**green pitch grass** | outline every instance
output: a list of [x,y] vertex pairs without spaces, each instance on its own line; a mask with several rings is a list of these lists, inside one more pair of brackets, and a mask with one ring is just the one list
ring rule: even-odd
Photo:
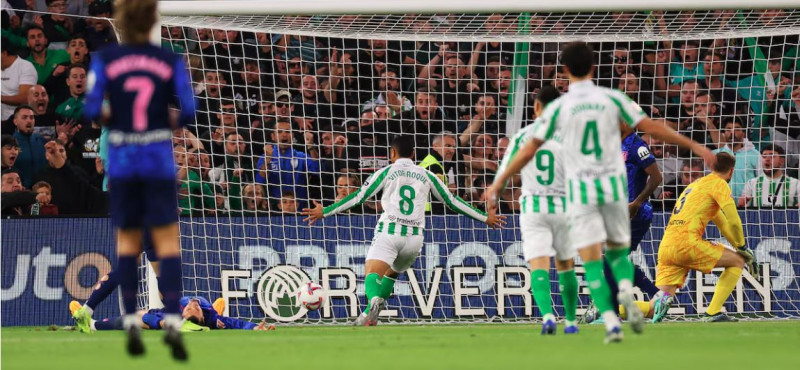
[[[622,344],[603,345],[603,326],[597,325],[582,326],[580,335],[544,337],[539,335],[539,326],[531,324],[509,324],[382,326],[369,328],[337,327],[282,327],[270,332],[253,332],[226,330],[186,334],[191,368],[225,370],[258,369],[404,369],[635,369],[640,370],[685,368],[702,369],[797,369],[800,338],[800,320],[778,322],[708,323],[671,323],[648,326],[644,335],[634,335],[629,329]],[[174,363],[161,341],[163,332],[149,331],[144,333],[147,352],[144,358],[133,359],[124,354],[123,332],[99,332],[88,335],[70,331],[49,331],[45,328],[2,328],[2,369],[88,370],[95,369],[189,369],[186,365]]]

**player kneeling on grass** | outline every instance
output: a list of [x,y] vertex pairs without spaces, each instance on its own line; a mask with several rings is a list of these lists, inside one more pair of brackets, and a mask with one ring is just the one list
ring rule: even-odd
[[391,295],[398,274],[407,270],[415,262],[423,244],[423,232],[425,225],[425,206],[429,199],[429,195],[432,191],[435,197],[457,212],[484,223],[493,228],[503,227],[504,223],[504,216],[495,216],[496,209],[489,209],[487,214],[472,207],[465,201],[449,192],[446,185],[433,173],[415,164],[412,160],[414,149],[413,138],[406,136],[398,136],[393,140],[390,150],[390,159],[392,164],[377,171],[366,180],[360,189],[326,208],[314,201],[316,207],[303,209],[302,214],[307,216],[304,220],[312,224],[326,216],[337,214],[359,205],[382,190],[381,202],[384,210],[378,222],[373,240],[366,257],[365,287],[367,299],[367,308],[355,321],[356,326],[372,326],[377,324],[378,315],[385,305],[385,300]]
[[[533,297],[543,316],[542,334],[555,334],[556,320],[552,307],[549,272],[551,256],[557,257],[555,263],[559,279],[559,287],[562,297],[566,319],[564,333],[573,334],[578,332],[576,317],[578,294],[578,282],[574,269],[574,258],[577,252],[569,241],[566,212],[566,199],[564,187],[563,162],[561,146],[557,141],[550,141],[543,145],[532,162],[525,165],[521,171],[520,224],[524,255],[531,267],[532,289]],[[502,173],[520,148],[531,139],[536,126],[546,124],[540,118],[517,133],[513,138],[497,173]],[[539,91],[534,104],[535,116],[540,117],[545,106],[560,96],[557,89],[551,86],[545,86]]]
[[[732,176],[736,160],[732,155],[725,153],[718,153],[716,162],[712,168],[712,173],[690,184],[679,196],[659,247],[656,277],[656,285],[662,293],[650,302],[637,302],[648,317],[652,317],[653,322],[662,321],[673,301],[676,290],[684,284],[689,270],[695,270],[708,273],[714,268],[719,267],[725,268],[717,283],[714,294],[703,319],[710,322],[737,321],[721,312],[724,303],[730,295],[740,278],[745,264],[756,279],[760,276],[760,269],[751,250],[746,247],[742,223],[731,195],[731,189],[728,183]],[[721,232],[736,250],[732,250],[720,244],[702,239],[706,226],[711,219]]]
[[[216,301],[213,306],[206,298],[195,297],[181,297],[180,302],[181,317],[185,320],[181,331],[205,331],[213,329],[237,329],[262,331],[275,330],[275,326],[264,321],[257,323],[237,319],[221,315],[225,307],[219,307]],[[137,314],[142,329],[162,330],[164,326],[165,313],[163,309],[138,310]],[[123,317],[116,317],[97,321],[93,320],[88,321],[75,319],[82,332],[84,327],[88,327],[86,332],[97,330],[123,330]]]

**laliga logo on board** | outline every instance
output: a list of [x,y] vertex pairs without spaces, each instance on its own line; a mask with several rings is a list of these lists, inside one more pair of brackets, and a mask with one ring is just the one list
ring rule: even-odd
[[257,286],[256,295],[260,306],[262,310],[266,315],[275,320],[281,322],[292,322],[304,316],[308,310],[297,302],[296,292],[311,279],[304,271],[297,267],[289,265],[282,265],[273,267],[263,273],[258,282]]

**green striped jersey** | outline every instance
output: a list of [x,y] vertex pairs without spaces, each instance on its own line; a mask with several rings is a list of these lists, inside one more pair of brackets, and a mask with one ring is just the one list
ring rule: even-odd
[[[544,213],[563,213],[565,208],[565,190],[563,160],[561,156],[561,144],[555,140],[549,140],[541,146],[532,160],[524,166],[520,172],[522,182],[521,187],[520,207],[521,212]],[[511,161],[523,146],[533,138],[533,134],[537,127],[545,124],[544,119],[538,118],[534,123],[523,128],[511,139],[509,146],[498,170],[498,175],[505,171]]]
[[382,190],[381,203],[384,210],[378,221],[378,231],[401,234],[401,229],[407,230],[408,234],[414,234],[415,228],[424,229],[425,225],[425,205],[429,200],[429,194],[433,193],[434,197],[442,201],[450,208],[459,213],[480,221],[485,222],[487,218],[486,214],[476,209],[459,197],[452,194],[438,177],[429,171],[415,164],[409,159],[401,158],[394,163],[377,171],[366,180],[360,189],[339,201],[325,208],[323,212],[325,216],[339,213],[356,206],[362,203]]
[[627,193],[621,191],[627,182],[625,165],[621,154],[620,122],[634,128],[646,115],[636,103],[619,91],[597,86],[589,80],[572,83],[568,92],[548,105],[542,115],[544,123],[534,129],[533,137],[546,141],[556,139],[562,142],[562,154],[568,200],[588,204],[601,204],[614,199],[627,199]]
[[769,177],[764,174],[758,177],[751,179],[745,184],[743,195],[749,199],[748,205],[755,207],[780,207],[784,208],[793,207],[797,207],[800,203],[800,180],[786,176],[785,175],[775,179]]

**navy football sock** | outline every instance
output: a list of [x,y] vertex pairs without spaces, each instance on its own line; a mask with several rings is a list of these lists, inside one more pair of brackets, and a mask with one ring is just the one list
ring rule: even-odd
[[179,302],[181,297],[182,275],[180,257],[170,257],[160,259],[160,277],[159,281],[164,307],[164,312],[168,314],[173,313],[180,313]]
[[110,295],[112,294],[119,284],[119,273],[115,270],[113,270],[107,274],[107,279],[98,282],[98,287],[92,290],[90,296],[84,305],[93,310]]
[[138,282],[138,255],[134,256],[119,256],[118,259],[119,283],[122,297],[124,310],[123,314],[129,313],[130,314],[136,313],[137,294]]
[[617,299],[617,295],[619,291],[618,286],[610,266],[607,259],[604,255],[603,261],[604,269],[604,275],[610,291],[611,293],[611,303],[614,310],[619,315],[618,308],[619,304]]
[[122,317],[112,318],[106,319],[101,321],[99,320],[94,323],[95,330],[122,330],[123,328],[122,321],[123,323]]
[[647,293],[651,299],[659,290],[655,285],[645,274],[639,267],[640,266],[635,266],[634,273],[634,286],[639,287],[643,292]]

